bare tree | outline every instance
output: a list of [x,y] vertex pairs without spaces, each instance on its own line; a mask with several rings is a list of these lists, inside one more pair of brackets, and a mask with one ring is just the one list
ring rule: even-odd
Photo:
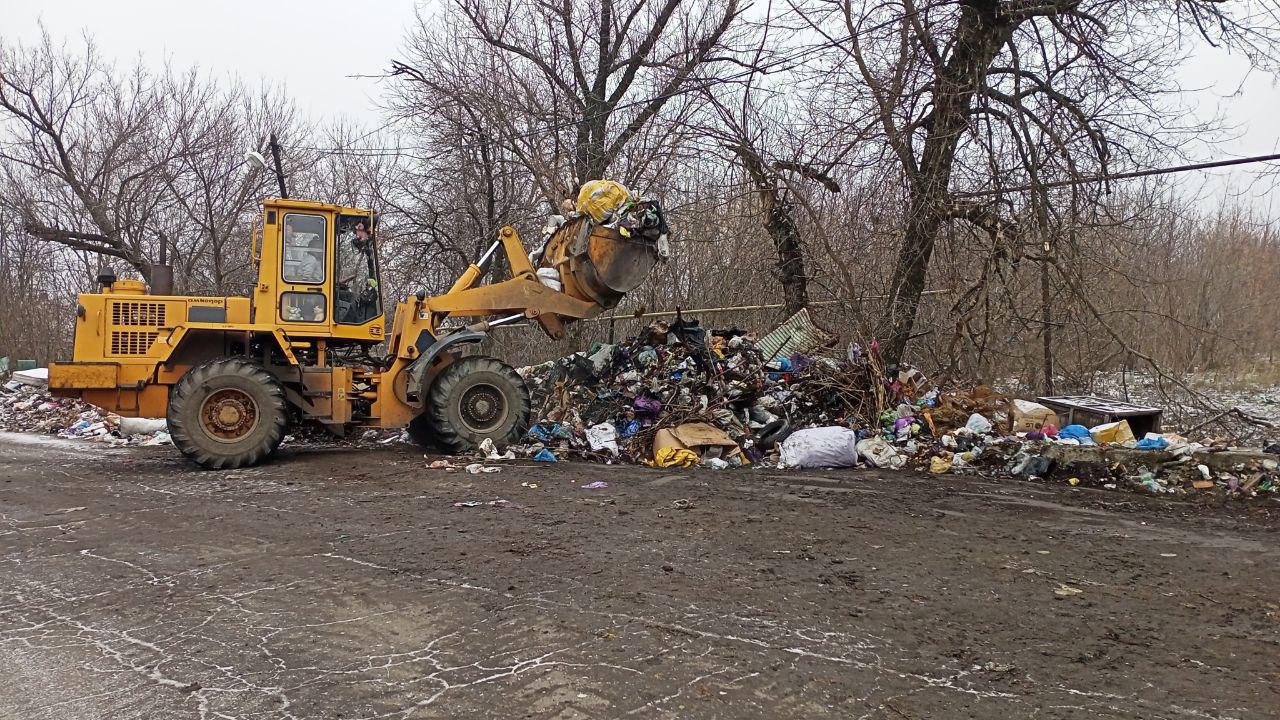
[[411,39],[407,60],[396,63],[394,71],[432,96],[444,99],[494,127],[496,140],[518,156],[537,177],[545,199],[556,204],[584,181],[603,177],[608,171],[626,179],[627,168],[614,167],[632,142],[643,139],[650,143],[649,154],[659,152],[664,132],[653,132],[652,120],[692,89],[706,83],[705,74],[729,61],[722,52],[741,9],[736,0],[711,0],[693,3],[676,0],[631,0],[622,4],[609,0],[599,3],[518,3],[487,0],[456,0],[442,17],[424,22]]
[[1178,37],[1184,30],[1265,57],[1276,47],[1278,27],[1275,16],[1210,0],[1185,0],[1178,2],[1107,0],[899,0],[895,2],[836,3],[821,0],[792,7],[844,57],[853,73],[845,89],[871,106],[886,149],[901,171],[908,210],[882,330],[889,359],[899,359],[910,338],[939,231],[949,220],[990,214],[953,198],[952,182],[959,179],[976,189],[1108,172],[1114,165],[1143,165],[1157,152],[1175,151],[1181,141],[1164,101],[1176,86],[1169,73],[1186,52]]
[[163,135],[171,139],[172,153],[163,167],[163,181],[171,207],[163,231],[180,290],[219,294],[244,291],[253,283],[249,244],[251,226],[261,209],[260,200],[275,188],[270,174],[244,161],[246,149],[266,153],[268,136],[274,132],[287,142],[305,129],[296,118],[292,102],[277,88],[265,86],[255,92],[236,82],[224,88],[192,71],[181,74],[167,72],[160,83],[167,100],[161,118]]
[[175,284],[184,291],[222,293],[246,289],[251,282],[248,245],[251,224],[267,187],[265,177],[244,162],[244,151],[264,148],[266,135],[273,132],[287,139],[307,129],[297,123],[291,102],[273,87],[263,87],[256,95],[238,82],[224,86],[192,70],[178,74],[169,67],[156,74],[138,66],[123,74],[99,58],[89,37],[80,53],[58,46],[46,32],[37,45],[0,47],[0,159],[5,160],[0,179],[7,189],[2,201],[32,237],[92,255],[120,258],[147,280],[153,263],[166,256],[176,267]]
[[792,314],[809,304],[809,277],[806,266],[802,227],[806,191],[809,186],[818,186],[831,193],[840,193],[840,183],[829,174],[838,161],[821,136],[807,129],[793,130],[781,123],[777,113],[766,108],[768,91],[760,91],[749,78],[745,83],[704,89],[702,96],[711,112],[708,123],[700,128],[703,139],[711,142],[713,152],[721,153],[744,170],[750,193],[757,201],[760,224],[770,241],[776,256],[776,276],[782,287],[785,314]]
[[162,113],[162,97],[154,91],[154,78],[140,68],[120,78],[100,60],[91,41],[86,38],[84,51],[76,54],[56,45],[47,33],[31,48],[0,47],[0,110],[4,116],[0,156],[4,161],[7,184],[15,194],[5,200],[21,218],[26,231],[35,237],[74,248],[123,259],[146,279],[150,272],[146,227],[163,202],[163,166],[171,159],[159,134],[156,120]]

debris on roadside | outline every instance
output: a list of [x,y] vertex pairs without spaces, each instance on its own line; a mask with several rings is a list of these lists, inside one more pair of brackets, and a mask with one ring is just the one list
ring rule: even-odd
[[[671,468],[828,468],[861,466],[889,470],[914,468],[945,477],[971,475],[1015,477],[1063,482],[1078,488],[1124,489],[1154,495],[1218,494],[1237,498],[1280,497],[1280,443],[1270,439],[1259,449],[1238,448],[1226,437],[1188,438],[1173,432],[1158,432],[1161,410],[1092,396],[1015,398],[983,386],[942,391],[914,368],[885,366],[874,341],[866,349],[854,344],[832,357],[834,339],[802,312],[763,337],[737,328],[706,330],[694,319],[652,323],[638,336],[521,370],[532,391],[536,419],[523,444],[500,449],[490,440],[480,446],[473,462],[456,465],[445,459],[429,462],[429,469],[474,474],[501,473],[499,462],[525,458],[548,464],[570,459]],[[47,391],[47,370],[37,368],[16,372],[0,386],[0,430],[44,433],[116,446],[169,444],[165,420],[121,417],[78,400],[52,397]],[[402,437],[374,435],[367,440],[384,444]],[[608,484],[599,480],[581,487],[600,490]],[[775,356],[779,350],[798,350],[785,358]]]
[[113,413],[105,413],[101,409],[77,399],[52,397],[47,390],[48,376],[47,367],[13,372],[10,380],[0,385],[0,430],[12,432],[30,432],[54,435],[64,438],[89,440],[111,446],[138,445],[150,446],[170,444],[166,420],[160,419],[122,417]]
[[903,388],[897,378],[889,378],[876,353],[852,346],[849,360],[795,352],[783,358],[776,353],[796,348],[812,353],[835,341],[835,337],[813,325],[806,312],[782,325],[787,332],[765,335],[775,352],[767,356],[756,343],[764,343],[757,334],[735,328],[709,331],[696,321],[677,316],[674,322],[655,321],[636,337],[619,344],[598,344],[586,352],[520,370],[532,390],[536,420],[528,434],[529,445],[512,448],[526,458],[544,449],[588,460],[637,463],[660,467],[688,467],[694,465],[717,468],[778,464],[782,444],[795,429],[817,426],[847,427],[863,418],[878,416],[889,394]]
[[512,504],[504,499],[499,498],[491,501],[478,501],[474,500],[454,502],[452,506],[456,508],[493,507],[508,507]]
[[465,470],[470,474],[488,474],[501,472],[502,467],[494,466],[487,466],[482,463],[473,463],[465,466]]
[[793,433],[782,443],[779,467],[802,468],[852,467],[858,463],[857,434],[853,430],[841,427],[818,427],[799,430]]
[[[525,459],[547,452],[589,461],[683,468],[698,466],[719,469],[738,467],[823,468],[863,466],[889,470],[916,468],[941,476],[980,475],[1067,480],[1080,487],[1126,488],[1149,493],[1188,493],[1207,486],[1241,498],[1280,491],[1275,462],[1252,456],[1213,469],[1207,477],[1194,469],[1205,454],[1219,454],[1228,446],[1218,438],[1196,443],[1174,433],[1158,433],[1160,410],[1091,396],[1018,398],[982,386],[943,390],[914,368],[884,364],[875,341],[864,348],[854,343],[836,357],[835,337],[818,328],[804,310],[764,336],[737,328],[709,329],[678,314],[673,322],[654,321],[638,335],[614,344],[597,343],[587,351],[520,370],[532,392],[535,420],[525,444],[509,449]],[[1140,453],[1147,465],[1095,458],[1098,452]]]
[[492,439],[486,437],[480,444],[479,449],[484,456],[486,461],[495,461],[514,460],[516,456],[514,452],[509,449],[503,453],[499,453]]

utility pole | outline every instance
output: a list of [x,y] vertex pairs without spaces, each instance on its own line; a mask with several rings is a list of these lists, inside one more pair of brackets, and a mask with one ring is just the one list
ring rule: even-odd
[[285,199],[289,197],[287,191],[285,177],[282,166],[281,155],[281,149],[276,136],[273,132],[269,138],[269,145],[273,160],[275,173],[278,184],[280,198]]

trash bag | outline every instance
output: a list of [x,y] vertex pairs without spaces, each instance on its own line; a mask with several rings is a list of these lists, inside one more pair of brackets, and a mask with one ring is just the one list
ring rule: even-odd
[[965,427],[975,434],[984,435],[990,433],[993,429],[992,423],[986,418],[979,414],[975,413],[970,415],[966,423]]
[[118,427],[119,435],[125,436],[149,434],[167,430],[167,420],[163,418],[146,418],[120,417]]
[[1053,462],[1050,458],[1029,453],[1024,450],[1017,453],[1008,465],[1008,470],[1012,475],[1031,477],[1046,477],[1052,468]]
[[690,467],[698,464],[700,460],[699,456],[689,449],[672,447],[658,449],[655,454],[654,467]]
[[636,415],[656,418],[659,414],[662,408],[662,403],[658,398],[650,394],[643,394],[635,398],[633,405]]
[[1090,445],[1095,444],[1089,430],[1082,425],[1072,424],[1060,429],[1058,435],[1059,440],[1073,440],[1082,445]]
[[857,442],[856,449],[860,456],[866,459],[874,466],[878,468],[899,469],[905,466],[906,458],[899,454],[890,444],[880,437],[870,437]]
[[593,372],[597,377],[603,377],[612,365],[614,357],[614,353],[617,346],[610,344],[602,344],[597,348],[593,348],[593,351],[587,356],[591,363]]
[[577,210],[589,216],[597,223],[605,223],[612,219],[613,213],[629,199],[630,195],[626,187],[615,181],[603,180],[592,180],[583,184],[578,195],[576,205]]
[[539,268],[536,273],[539,280],[543,285],[557,291],[563,291],[563,283],[558,269],[554,268]]
[[1170,445],[1169,441],[1161,435],[1154,433],[1148,433],[1142,440],[1138,441],[1136,448],[1140,450],[1164,450]]
[[857,464],[858,456],[856,445],[857,440],[855,431],[842,427],[821,427],[795,431],[782,443],[780,448],[781,464],[787,467],[804,468],[852,467]]
[[596,451],[607,450],[615,455],[618,453],[617,434],[616,428],[611,423],[601,423],[587,429],[586,436],[591,449]]
[[669,332],[676,335],[680,341],[690,349],[699,353],[705,353],[707,346],[707,330],[700,326],[700,322],[696,319],[687,321],[678,318],[675,322],[671,324]]

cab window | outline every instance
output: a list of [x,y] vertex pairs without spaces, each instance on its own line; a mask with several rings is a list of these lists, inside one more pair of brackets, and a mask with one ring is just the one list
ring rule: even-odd
[[376,247],[370,215],[343,215],[338,218],[337,254],[335,275],[337,279],[334,314],[336,322],[346,324],[362,324],[382,315],[376,257]]
[[285,215],[283,226],[282,261],[282,279],[288,283],[318,284],[324,282],[326,265],[326,220],[324,216],[292,213]]
[[286,322],[324,322],[327,318],[327,298],[323,293],[311,292],[285,292],[281,294],[280,307],[280,320]]

